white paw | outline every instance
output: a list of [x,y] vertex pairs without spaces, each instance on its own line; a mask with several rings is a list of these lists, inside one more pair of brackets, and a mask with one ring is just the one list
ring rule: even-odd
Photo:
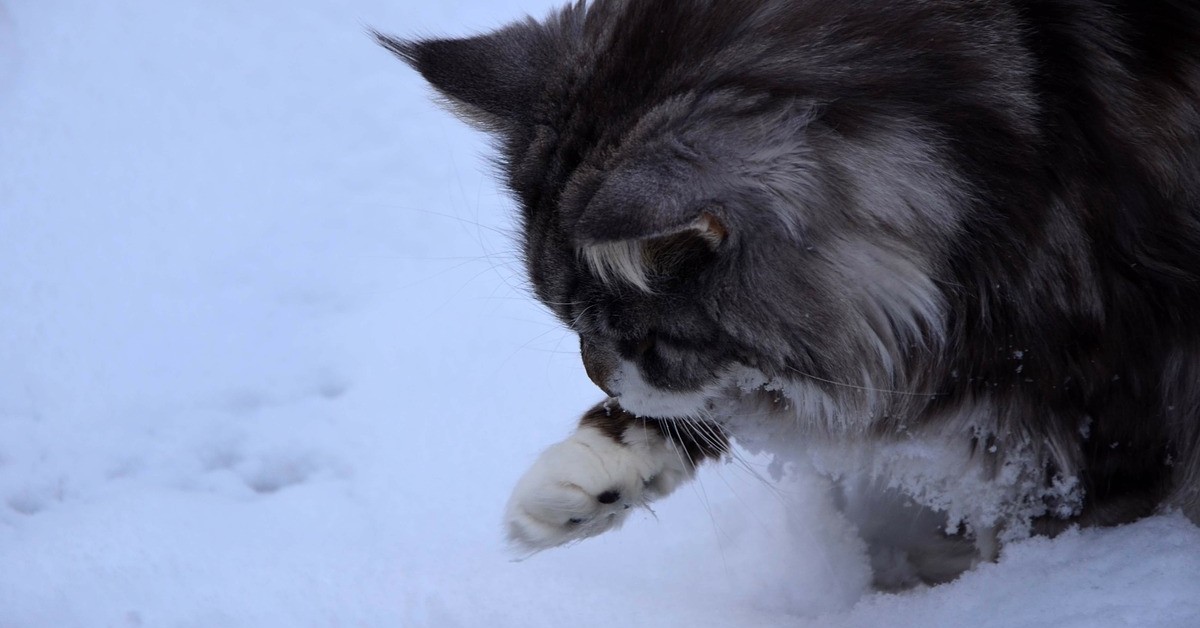
[[624,432],[624,443],[618,443],[594,427],[580,427],[570,438],[547,449],[519,480],[508,503],[505,518],[508,537],[514,545],[525,551],[536,551],[597,535],[620,526],[634,507],[647,505],[649,501],[664,496],[692,475],[692,467],[684,462],[684,456],[658,434],[639,425],[630,425]]

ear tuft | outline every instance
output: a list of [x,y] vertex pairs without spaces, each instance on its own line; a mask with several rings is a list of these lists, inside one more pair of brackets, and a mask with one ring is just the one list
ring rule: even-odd
[[482,122],[487,126],[503,126],[522,122],[528,114],[537,89],[550,60],[544,29],[534,21],[516,23],[487,35],[458,39],[403,40],[372,31],[373,36],[379,44],[417,71],[437,90],[450,101],[456,110],[472,121]]
[[711,248],[716,249],[725,241],[729,234],[728,229],[722,221],[712,213],[704,210],[693,224],[692,227]]
[[418,46],[416,42],[398,39],[384,34],[373,29],[368,30],[377,43],[386,49],[411,67],[418,68],[418,63],[417,50]]
[[704,259],[703,254],[715,254],[728,236],[728,230],[714,214],[705,209],[693,222],[673,231],[646,238],[595,242],[579,246],[577,252],[596,277],[607,285],[623,283],[647,293],[653,292],[651,277],[676,275],[691,262]]

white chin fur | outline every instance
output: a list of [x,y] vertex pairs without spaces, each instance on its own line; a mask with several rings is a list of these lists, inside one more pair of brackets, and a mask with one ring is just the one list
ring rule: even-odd
[[615,394],[622,408],[639,416],[661,418],[695,417],[701,415],[705,408],[705,404],[711,395],[710,391],[704,390],[682,393],[677,393],[658,390],[645,381],[635,365],[623,359],[609,379],[609,387]]
[[520,550],[533,552],[600,534],[623,524],[632,508],[667,494],[693,473],[683,461],[683,457],[658,435],[635,424],[626,429],[624,445],[615,441],[595,428],[582,426],[570,437],[544,451],[518,482],[506,508],[505,523],[509,540]]

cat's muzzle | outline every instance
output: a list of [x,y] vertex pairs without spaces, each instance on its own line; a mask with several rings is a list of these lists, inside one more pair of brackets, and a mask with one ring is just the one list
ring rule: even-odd
[[619,357],[615,351],[600,344],[591,341],[581,336],[581,355],[585,370],[589,378],[602,390],[611,397],[615,395],[611,386],[612,375],[619,364]]

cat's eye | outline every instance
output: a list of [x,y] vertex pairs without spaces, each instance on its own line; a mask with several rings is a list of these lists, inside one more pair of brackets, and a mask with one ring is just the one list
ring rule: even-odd
[[581,518],[571,518],[567,520],[567,525],[571,526],[575,526],[584,523],[585,519]]

